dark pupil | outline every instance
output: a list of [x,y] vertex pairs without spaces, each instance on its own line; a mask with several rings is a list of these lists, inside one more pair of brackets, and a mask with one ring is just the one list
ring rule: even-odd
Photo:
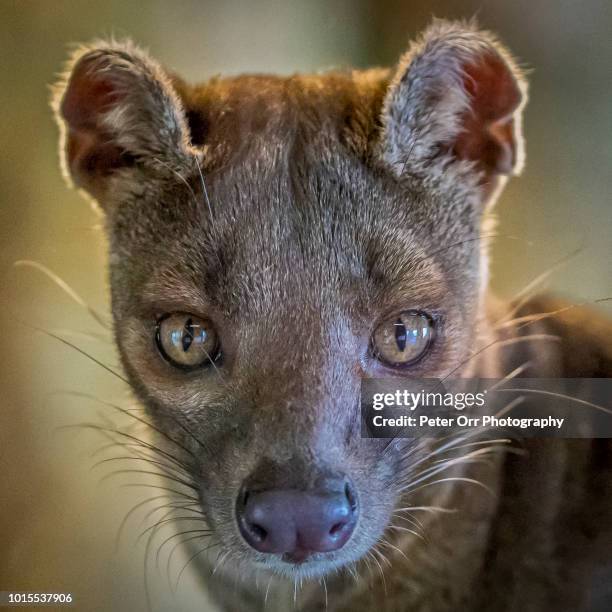
[[194,328],[193,323],[191,317],[185,323],[182,339],[182,347],[184,352],[188,351],[194,339],[194,334],[193,330]]
[[401,352],[405,351],[407,338],[406,328],[401,319],[398,319],[394,326],[396,343],[399,350]]

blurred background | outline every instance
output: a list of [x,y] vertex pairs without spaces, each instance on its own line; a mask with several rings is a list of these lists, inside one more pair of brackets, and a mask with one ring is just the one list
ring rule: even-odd
[[[465,18],[476,16],[481,25],[496,32],[530,70],[531,98],[526,112],[527,166],[523,178],[511,181],[498,207],[500,237],[493,251],[493,287],[509,297],[561,260],[569,258],[549,279],[548,285],[557,292],[582,302],[612,296],[612,111],[612,4],[608,0],[418,1],[347,0],[271,1],[192,0],[136,2],[76,0],[0,1],[0,107],[4,115],[0,123],[0,285],[2,289],[0,381],[0,590],[74,592],[79,610],[145,610],[143,563],[142,514],[129,523],[116,551],[117,526],[130,508],[148,494],[122,485],[121,478],[104,479],[105,469],[92,467],[104,438],[92,431],[68,427],[114,415],[101,404],[65,392],[89,394],[100,399],[124,403],[129,396],[121,382],[71,348],[32,329],[42,328],[59,334],[111,366],[118,363],[107,332],[39,270],[13,264],[19,260],[34,260],[53,270],[97,310],[108,313],[104,241],[98,229],[99,218],[78,194],[67,189],[58,170],[57,130],[48,107],[48,88],[66,57],[68,44],[106,35],[131,36],[165,64],[193,82],[213,75],[257,71],[286,73],[352,66],[390,65],[432,17]],[[165,587],[165,573],[149,567],[153,609],[204,609],[197,580],[186,571],[175,596]],[[177,554],[170,568],[173,580],[184,563]]]

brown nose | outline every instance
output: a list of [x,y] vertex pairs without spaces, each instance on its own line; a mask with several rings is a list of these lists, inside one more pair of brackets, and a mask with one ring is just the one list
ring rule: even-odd
[[289,489],[285,490],[271,490],[260,492],[243,491],[237,510],[239,527],[244,539],[257,551],[267,553],[283,554],[286,561],[293,562],[302,562],[311,552],[330,552],[340,549],[348,540],[354,528],[359,510],[351,486],[347,483],[343,488],[307,491]]

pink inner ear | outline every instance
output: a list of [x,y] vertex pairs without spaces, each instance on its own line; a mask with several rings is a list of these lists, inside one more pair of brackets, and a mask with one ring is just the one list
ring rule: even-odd
[[462,129],[453,146],[453,150],[460,159],[475,161],[485,173],[485,181],[495,174],[510,174],[516,164],[517,146],[513,114],[520,105],[522,97],[521,91],[510,69],[501,56],[496,53],[487,53],[477,62],[464,65],[464,86],[470,98],[469,108],[461,120]]
[[109,110],[119,99],[116,85],[109,76],[105,76],[95,68],[94,61],[84,58],[78,62],[73,71],[61,105],[61,114],[72,128],[94,128],[100,115]]
[[99,65],[99,59],[86,56],[75,65],[61,103],[60,112],[67,125],[66,144],[66,155],[68,164],[77,184],[88,186],[96,176],[105,175],[123,164],[123,150],[113,142],[111,135],[101,125],[101,117],[122,99],[117,84],[103,65]]

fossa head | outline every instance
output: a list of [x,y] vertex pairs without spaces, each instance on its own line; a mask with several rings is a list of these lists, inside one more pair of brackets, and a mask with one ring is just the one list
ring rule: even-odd
[[519,119],[527,88],[512,57],[492,36],[466,24],[435,22],[392,69],[289,77],[249,76],[214,80],[192,87],[162,69],[151,57],[129,43],[98,43],[77,51],[55,97],[64,166],[73,183],[92,196],[104,212],[110,249],[110,282],[116,340],[129,381],[159,430],[168,453],[181,459],[197,489],[204,517],[230,557],[249,567],[267,567],[280,573],[315,577],[364,556],[382,534],[398,501],[399,475],[407,470],[404,444],[360,438],[359,391],[362,377],[440,377],[463,362],[475,344],[487,274],[482,235],[483,220],[507,176],[519,170],[523,159]]

